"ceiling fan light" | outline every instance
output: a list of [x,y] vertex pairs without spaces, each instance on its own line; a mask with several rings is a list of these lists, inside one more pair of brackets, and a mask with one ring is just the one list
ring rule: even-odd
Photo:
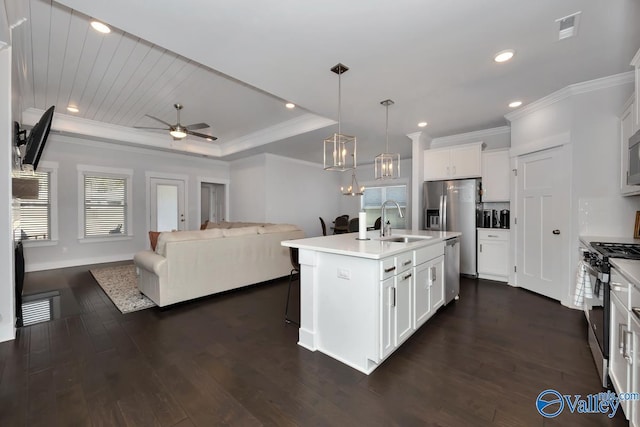
[[187,135],[187,133],[183,130],[180,128],[174,128],[176,129],[171,129],[170,132],[169,132],[172,137],[178,139],[182,139],[186,137]]

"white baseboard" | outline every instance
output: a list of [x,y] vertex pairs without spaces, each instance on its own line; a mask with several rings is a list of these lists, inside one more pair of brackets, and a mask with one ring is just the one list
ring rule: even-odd
[[86,265],[120,261],[133,260],[134,253],[122,254],[88,258],[74,259],[68,259],[42,263],[33,263],[25,262],[25,272],[29,272],[47,270],[79,266]]

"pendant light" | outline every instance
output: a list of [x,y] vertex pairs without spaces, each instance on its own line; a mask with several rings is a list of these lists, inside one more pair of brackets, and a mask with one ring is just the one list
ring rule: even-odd
[[338,132],[329,137],[324,140],[324,170],[343,171],[356,168],[356,138],[352,136],[341,134],[341,75],[350,69],[344,65],[339,63],[330,70],[338,75],[339,79],[338,104]]
[[395,103],[390,99],[379,102],[386,107],[386,151],[375,157],[374,162],[375,167],[374,170],[376,180],[391,179],[395,179],[399,178],[400,172],[400,155],[397,153],[389,153],[388,121],[388,114],[389,106]]
[[360,196],[364,194],[365,186],[359,186],[355,173],[355,168],[352,173],[351,185],[346,188],[342,187],[340,189],[343,195],[348,196]]

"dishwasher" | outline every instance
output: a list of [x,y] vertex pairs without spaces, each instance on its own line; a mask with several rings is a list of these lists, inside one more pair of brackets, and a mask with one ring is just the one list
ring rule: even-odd
[[458,298],[460,286],[460,237],[455,237],[445,241],[444,258],[445,282],[445,299],[444,304],[446,305],[453,300]]

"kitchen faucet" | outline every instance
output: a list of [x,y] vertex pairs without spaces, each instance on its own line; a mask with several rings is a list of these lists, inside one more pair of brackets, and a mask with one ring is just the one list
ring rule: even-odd
[[398,210],[400,218],[404,218],[399,203],[393,200],[387,200],[382,203],[381,208],[381,220],[380,237],[391,236],[391,225],[387,225],[386,214],[386,205],[389,203],[394,203]]

